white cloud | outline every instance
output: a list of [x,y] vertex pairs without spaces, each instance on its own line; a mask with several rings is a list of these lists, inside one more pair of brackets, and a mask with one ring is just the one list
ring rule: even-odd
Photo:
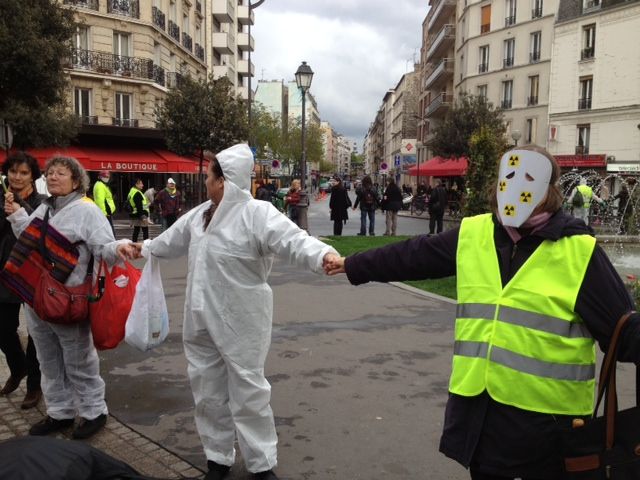
[[257,79],[291,81],[301,61],[307,61],[315,73],[310,91],[316,98],[322,119],[330,122],[337,131],[351,138],[361,147],[364,136],[380,105],[385,92],[396,85],[404,73],[411,70],[414,56],[418,62],[421,37],[421,25],[427,11],[426,2],[415,0],[386,1],[380,0],[325,0],[321,1],[267,0],[255,13],[255,24],[252,28],[256,49],[252,56]]

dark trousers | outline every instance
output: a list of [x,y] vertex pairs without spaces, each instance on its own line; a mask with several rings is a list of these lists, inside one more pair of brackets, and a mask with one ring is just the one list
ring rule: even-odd
[[111,227],[114,237],[115,239],[115,230],[112,217],[111,215],[107,215],[106,217]]
[[333,234],[336,236],[341,236],[343,228],[344,222],[343,220],[334,220],[333,229]]
[[139,234],[142,230],[143,240],[145,240],[149,238],[149,228],[147,227],[134,226],[133,234],[132,239],[133,243],[138,241]]
[[168,229],[169,228],[175,223],[177,219],[177,215],[174,214],[172,215],[163,216],[163,226],[164,230]]
[[[488,474],[480,473],[476,471],[472,467],[471,472],[471,480],[514,480],[514,477],[510,477],[500,476]],[[527,477],[522,477],[522,480],[536,480],[531,478]]]
[[444,213],[432,213],[431,215],[430,213],[429,226],[429,234],[433,234],[436,227],[436,222],[437,224],[437,233],[441,233],[443,230],[443,219]]
[[23,350],[17,330],[19,325],[19,313],[21,304],[17,303],[0,303],[0,311],[2,311],[2,321],[0,321],[0,349],[5,355],[11,376],[18,377],[26,373],[27,375],[27,390],[32,391],[40,389],[40,371],[35,348],[32,338],[29,335],[27,345],[26,356]]
[[365,236],[366,232],[366,223],[367,217],[369,220],[369,232],[372,236],[375,232],[375,209],[367,210],[361,209],[361,223],[360,234]]

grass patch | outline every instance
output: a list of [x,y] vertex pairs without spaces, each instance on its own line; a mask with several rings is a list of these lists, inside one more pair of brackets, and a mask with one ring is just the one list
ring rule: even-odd
[[[333,246],[341,255],[346,256],[395,243],[411,238],[411,236],[330,236],[322,239],[327,243]],[[419,289],[430,292],[453,299],[457,298],[455,277],[449,277],[445,278],[403,282]]]

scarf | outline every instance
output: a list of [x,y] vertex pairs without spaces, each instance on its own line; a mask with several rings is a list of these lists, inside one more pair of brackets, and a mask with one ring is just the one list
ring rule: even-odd
[[544,227],[548,222],[552,215],[550,212],[542,212],[531,217],[526,220],[521,227],[503,226],[514,243],[516,243],[525,236],[535,233]]
[[166,190],[171,196],[175,196],[176,194],[176,189],[175,187],[171,189],[170,188],[166,188]]

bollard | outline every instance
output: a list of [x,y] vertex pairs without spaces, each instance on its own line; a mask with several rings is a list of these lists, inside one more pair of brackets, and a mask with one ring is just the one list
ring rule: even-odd
[[305,230],[309,233],[308,224],[308,216],[309,198],[308,193],[304,190],[300,190],[300,199],[298,205],[297,204],[298,216],[297,223],[300,228]]

